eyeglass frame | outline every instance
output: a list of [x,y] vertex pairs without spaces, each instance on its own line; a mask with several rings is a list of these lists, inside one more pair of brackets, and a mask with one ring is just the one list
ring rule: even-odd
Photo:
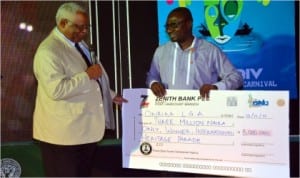
[[73,25],[80,31],[87,30],[92,27],[90,26],[92,25],[79,25],[68,19],[66,19],[67,21],[72,23],[72,25]]
[[176,29],[185,22],[188,20],[184,19],[177,22],[173,22],[168,24],[166,24],[164,26],[166,30],[171,29]]

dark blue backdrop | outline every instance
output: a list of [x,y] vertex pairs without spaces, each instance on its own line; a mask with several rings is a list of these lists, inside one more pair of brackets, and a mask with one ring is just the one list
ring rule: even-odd
[[[297,84],[296,59],[296,51],[295,44],[297,43],[295,35],[295,1],[272,1],[268,0],[258,1],[235,1],[239,3],[223,4],[219,1],[179,1],[167,0],[165,1],[158,1],[158,18],[159,44],[163,44],[169,40],[164,27],[168,13],[174,8],[180,6],[188,7],[192,12],[194,20],[194,27],[193,31],[195,36],[207,39],[218,46],[227,54],[231,61],[242,74],[244,78],[244,90],[289,90],[291,99],[298,99]],[[218,24],[219,29],[210,28],[210,23]],[[221,21],[227,25],[221,27]]]

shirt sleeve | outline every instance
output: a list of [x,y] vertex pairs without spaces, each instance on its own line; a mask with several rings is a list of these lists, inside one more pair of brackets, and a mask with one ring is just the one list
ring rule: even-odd
[[154,54],[154,56],[151,63],[150,69],[147,74],[146,85],[150,88],[152,84],[152,83],[157,82],[161,82],[161,78],[160,76],[158,60],[159,60],[158,50],[156,50]]
[[217,47],[214,51],[215,65],[217,71],[219,75],[220,79],[218,82],[214,83],[220,90],[232,90],[240,88],[243,84],[243,79],[241,74],[238,70],[237,71],[233,65],[224,53],[218,48]]

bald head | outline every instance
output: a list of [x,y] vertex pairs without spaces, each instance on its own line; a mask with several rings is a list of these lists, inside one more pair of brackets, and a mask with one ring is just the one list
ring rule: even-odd
[[179,7],[174,9],[169,13],[168,17],[169,19],[169,17],[174,15],[175,14],[178,16],[180,16],[185,19],[189,21],[193,21],[193,18],[191,13],[189,9],[185,7]]

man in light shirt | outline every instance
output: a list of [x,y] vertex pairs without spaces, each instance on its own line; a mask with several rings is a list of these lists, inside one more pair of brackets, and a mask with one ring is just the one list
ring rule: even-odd
[[166,31],[168,34],[171,41],[157,48],[154,54],[149,72],[147,74],[147,79],[146,83],[156,96],[161,97],[166,94],[166,89],[191,89],[200,90],[200,95],[205,98],[209,96],[209,90],[229,90],[241,88],[243,84],[243,79],[241,75],[234,67],[223,52],[216,46],[202,39],[197,38],[192,34],[193,20],[191,13],[188,8],[182,7],[178,7],[170,12],[167,18],[166,27]]

